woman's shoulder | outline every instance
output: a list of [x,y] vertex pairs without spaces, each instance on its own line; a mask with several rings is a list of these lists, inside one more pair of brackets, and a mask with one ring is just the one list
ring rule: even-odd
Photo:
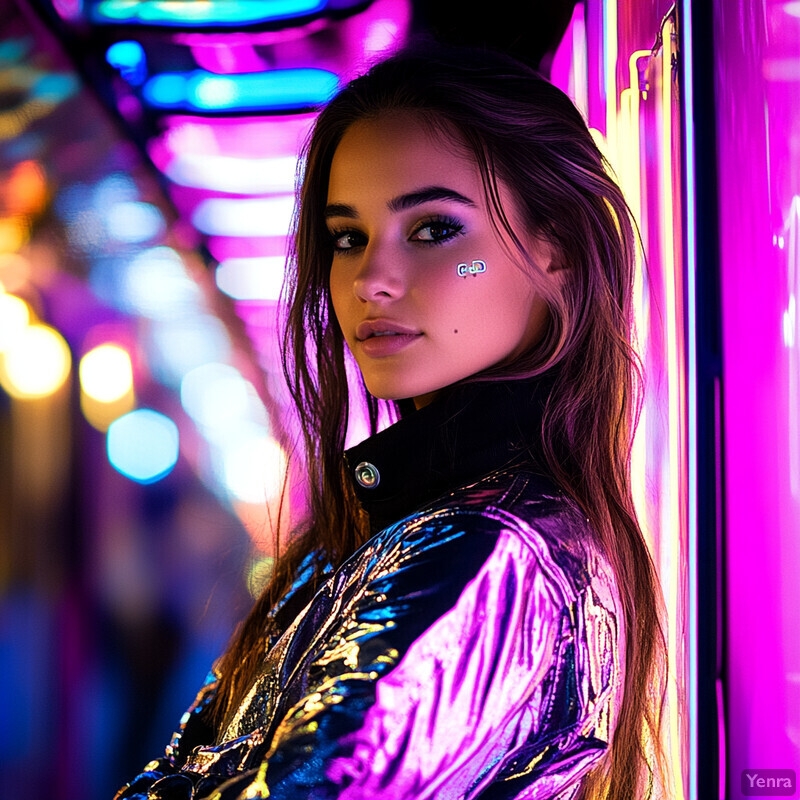
[[462,564],[470,572],[505,548],[515,548],[517,561],[529,561],[553,583],[558,584],[566,602],[589,586],[603,587],[602,593],[611,601],[608,590],[615,596],[613,572],[602,552],[597,534],[577,503],[550,478],[523,467],[496,471],[473,483],[450,492],[379,532],[368,544],[371,566],[367,573],[372,575],[421,558],[428,564],[440,563],[442,569],[452,570]]

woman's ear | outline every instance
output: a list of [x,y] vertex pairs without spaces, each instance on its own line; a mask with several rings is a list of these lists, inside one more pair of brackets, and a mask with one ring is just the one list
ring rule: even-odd
[[564,272],[568,267],[560,251],[552,244],[546,240],[538,237],[531,242],[530,255],[542,278],[546,284],[560,289],[565,277]]

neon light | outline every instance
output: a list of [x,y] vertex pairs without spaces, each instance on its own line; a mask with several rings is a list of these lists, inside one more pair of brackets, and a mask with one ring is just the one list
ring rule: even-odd
[[203,201],[198,205],[192,217],[192,222],[197,229],[208,235],[247,237],[262,237],[286,235],[290,228],[295,200],[294,195],[281,195],[276,197],[238,199],[210,198]]
[[[698,545],[698,485],[697,464],[698,442],[697,419],[697,384],[696,331],[697,327],[696,288],[697,255],[696,230],[696,193],[695,134],[693,124],[694,100],[692,10],[692,0],[681,0],[682,42],[683,91],[684,145],[683,152],[686,180],[685,213],[686,267],[687,285],[686,289],[687,341],[688,473],[687,497],[688,503],[688,645],[688,672],[687,701],[689,709],[698,709],[698,665],[697,661],[698,625],[697,549]],[[697,797],[699,746],[696,714],[688,714],[689,738],[689,797]]]
[[792,495],[800,498],[800,355],[796,350],[799,343],[797,297],[800,293],[800,196],[794,195],[791,201],[788,224],[788,243],[782,235],[777,237],[779,249],[783,249],[788,244],[786,254],[788,265],[788,303],[783,315],[783,338],[785,346],[792,351],[789,355],[789,401],[788,405],[789,431],[790,482]]
[[179,107],[186,102],[188,73],[169,73],[158,75],[150,79],[145,85],[143,91],[145,99],[152,104],[161,107]]
[[338,77],[330,71],[313,68],[299,68],[233,75],[218,75],[202,70],[179,73],[163,73],[150,78],[143,87],[143,96],[148,103],[156,107],[200,112],[302,109],[323,104],[331,98],[338,88]]
[[363,42],[364,52],[367,54],[377,54],[389,52],[400,44],[400,31],[398,23],[391,19],[377,19],[370,24],[364,37]]
[[175,183],[185,186],[239,194],[261,194],[293,191],[297,166],[297,157],[289,156],[274,158],[243,158],[228,156],[189,154],[178,154],[168,165],[164,171],[167,177]]
[[134,481],[143,484],[153,483],[163,478],[171,472],[177,462],[179,451],[179,432],[174,422],[164,415],[149,409],[140,409],[126,414],[113,422],[108,428],[106,445],[109,461],[117,471]]
[[140,85],[146,79],[146,61],[144,49],[140,43],[135,41],[119,41],[110,46],[106,53],[106,60],[109,65],[119,70],[126,81],[133,85]]
[[285,256],[271,256],[258,258],[229,258],[220,263],[216,271],[215,277],[218,288],[230,297],[239,300],[260,300],[279,301],[284,276]]
[[[691,421],[686,424],[682,413],[687,389],[682,379],[681,358],[687,347],[683,337],[684,326],[680,324],[684,317],[679,304],[683,295],[682,274],[678,272],[676,265],[676,244],[670,232],[675,230],[672,158],[673,147],[672,90],[672,60],[675,53],[673,30],[662,34],[661,74],[660,79],[661,95],[659,107],[661,111],[661,182],[659,195],[663,212],[660,247],[664,264],[666,319],[670,321],[666,331],[668,372],[669,460],[668,490],[670,527],[664,529],[670,532],[672,563],[666,572],[672,579],[667,587],[671,609],[677,609],[680,583],[675,580],[675,565],[682,563],[680,557],[681,530],[687,530],[690,522],[687,518],[683,500],[688,488],[689,453],[684,451],[685,432]],[[679,708],[676,683],[673,679],[668,686],[669,701],[672,712],[670,723],[670,741],[674,768],[677,775],[681,774],[680,754],[681,746],[676,717]],[[679,641],[677,625],[671,625],[668,631],[669,654],[671,663],[677,667],[677,661],[684,651],[683,643]],[[679,796],[683,797],[682,781],[677,788]]]
[[244,24],[258,24],[278,20],[311,15],[325,8],[328,0],[205,0],[201,2],[186,2],[182,0],[102,0],[92,11],[93,22],[150,25],[155,24],[174,27],[203,27],[238,26]]
[[616,67],[618,55],[618,46],[617,37],[618,33],[617,10],[616,0],[609,0],[603,3],[604,68],[604,83],[606,106],[606,138],[611,153],[617,153],[616,131],[617,95]]

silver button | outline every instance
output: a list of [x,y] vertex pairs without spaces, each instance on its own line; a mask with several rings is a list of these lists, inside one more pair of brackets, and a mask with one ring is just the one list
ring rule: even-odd
[[363,487],[369,489],[377,487],[380,481],[380,475],[378,469],[374,465],[365,461],[358,464],[355,469],[355,476],[358,483]]

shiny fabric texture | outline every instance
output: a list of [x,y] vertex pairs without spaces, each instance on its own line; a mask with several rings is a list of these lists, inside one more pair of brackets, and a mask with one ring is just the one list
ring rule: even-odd
[[543,487],[541,478],[520,472],[494,475],[381,532],[333,574],[267,655],[260,677],[219,742],[186,748],[215,684],[208,682],[171,741],[165,758],[151,764],[118,798],[197,798],[211,796],[225,798],[406,798],[571,798],[578,791],[581,776],[604,754],[616,717],[622,674],[618,602],[609,568],[591,543],[585,521],[569,500]]
[[314,553],[302,564],[287,602],[303,603],[282,634],[269,641],[260,675],[225,731],[212,731],[203,714],[217,683],[213,673],[182,720],[164,755],[118,793],[117,800],[174,800],[279,798],[289,800],[348,800],[499,799],[573,800],[587,772],[604,758],[617,719],[624,675],[624,637],[614,576],[579,508],[548,479],[514,462],[514,452],[490,456],[505,465],[461,488],[454,489],[381,530],[310,592]]

